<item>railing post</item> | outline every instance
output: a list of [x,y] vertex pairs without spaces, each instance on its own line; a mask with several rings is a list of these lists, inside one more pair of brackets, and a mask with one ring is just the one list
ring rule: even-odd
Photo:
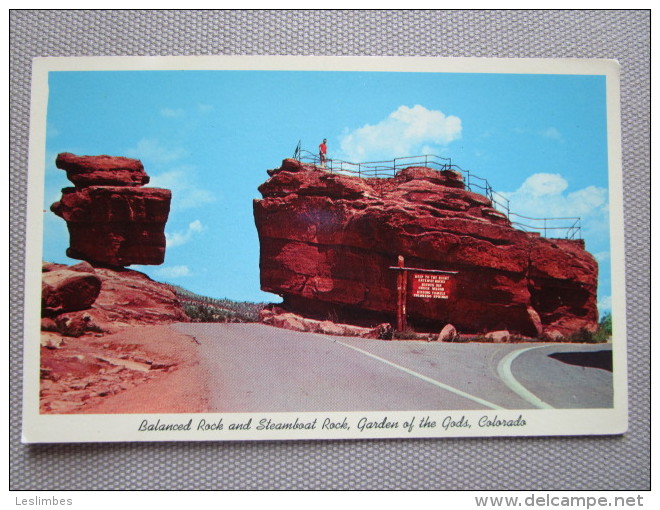
[[404,331],[406,328],[406,318],[407,312],[406,308],[407,286],[407,272],[404,268],[405,266],[404,257],[400,254],[398,257],[397,286],[397,331]]
[[581,230],[581,218],[578,218],[577,225],[578,223],[577,232],[578,230],[579,239],[582,239]]

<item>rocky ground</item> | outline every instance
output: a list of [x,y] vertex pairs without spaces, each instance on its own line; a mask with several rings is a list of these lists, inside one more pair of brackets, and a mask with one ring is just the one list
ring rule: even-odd
[[206,377],[199,365],[197,343],[192,337],[177,333],[168,326],[141,326],[129,328],[121,332],[108,335],[85,335],[78,337],[63,337],[51,332],[42,332],[41,364],[40,412],[57,414],[78,413],[160,413],[205,412],[207,399]]
[[200,369],[195,339],[172,331],[168,324],[189,321],[171,287],[154,281],[141,273],[126,269],[112,269],[83,262],[72,266],[43,263],[42,307],[40,413],[71,413],[200,412],[206,409],[205,375]]

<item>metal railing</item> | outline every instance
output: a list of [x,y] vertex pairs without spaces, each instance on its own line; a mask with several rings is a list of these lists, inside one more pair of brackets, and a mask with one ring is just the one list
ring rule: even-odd
[[457,165],[452,165],[452,170],[459,171],[463,176],[465,187],[470,191],[480,193],[488,197],[491,201],[495,209],[505,214],[508,219],[511,213],[510,208],[510,199],[495,191],[486,179],[473,174],[470,170],[464,169]]
[[[487,179],[478,176],[470,171],[452,163],[450,158],[446,158],[433,155],[410,156],[397,158],[390,160],[356,163],[335,159],[327,159],[324,166],[321,163],[319,155],[302,149],[299,142],[293,157],[300,162],[313,165],[332,173],[357,176],[363,178],[393,178],[400,170],[411,167],[425,167],[441,171],[450,170],[457,171],[462,175],[465,188],[472,192],[479,193],[488,197],[495,209],[505,215],[514,227],[527,232],[536,232],[546,237],[556,231],[565,231],[565,239],[581,239],[581,217],[536,218],[520,215],[511,211],[509,199],[493,189]],[[512,220],[512,216],[531,222],[530,224]],[[568,222],[568,224],[557,225],[557,221]]]
[[[530,222],[534,222],[533,224],[525,223],[518,221],[511,221],[512,225],[527,232],[536,232],[543,235],[543,237],[556,237],[548,234],[558,230],[565,232],[565,239],[581,239],[581,217],[563,217],[541,218],[536,218],[524,216],[516,213],[511,212],[510,215]],[[566,224],[559,224],[556,222],[569,222]]]
[[363,178],[393,178],[399,170],[410,167],[419,166],[427,167],[437,170],[447,170],[452,169],[451,159],[432,155],[412,156],[397,158],[391,160],[375,161],[357,163],[336,159],[327,159],[324,166],[321,164],[320,157],[316,154],[303,150],[298,147],[294,154],[294,158],[301,162],[311,164],[330,172],[357,176]]

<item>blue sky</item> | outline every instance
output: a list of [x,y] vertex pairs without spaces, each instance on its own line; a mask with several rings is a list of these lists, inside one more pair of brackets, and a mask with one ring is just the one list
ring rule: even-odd
[[512,211],[528,216],[580,216],[587,247],[600,263],[599,300],[601,314],[609,310],[611,295],[609,247],[605,76],[500,74],[271,71],[51,71],[49,77],[45,183],[44,260],[75,264],[64,255],[69,242],[65,222],[50,212],[48,207],[60,197],[60,189],[70,185],[64,172],[55,168],[55,156],[62,151],[82,155],[106,154],[139,158],[152,179],[150,185],[173,190],[172,210],[165,230],[168,241],[165,264],[158,266],[131,266],[157,280],[180,285],[210,297],[269,302],[277,298],[259,290],[259,246],[252,213],[252,199],[261,197],[256,188],[267,179],[266,169],[278,167],[283,159],[292,155],[298,141],[314,153],[323,137],[328,139],[328,157],[358,162],[429,153],[451,158],[454,163],[488,180],[495,190],[510,198]]

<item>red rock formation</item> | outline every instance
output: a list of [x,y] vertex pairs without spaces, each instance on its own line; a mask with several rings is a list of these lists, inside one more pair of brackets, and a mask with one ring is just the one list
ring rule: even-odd
[[107,156],[77,156],[67,153],[61,153],[56,160],[57,167],[67,171],[68,178],[75,184],[75,188],[64,188],[61,200],[51,205],[51,210],[66,221],[70,236],[70,246],[66,253],[69,257],[117,267],[127,266],[132,264],[157,265],[164,261],[165,251],[165,241],[164,228],[169,214],[171,195],[170,190],[139,187],[150,181],[139,160]]
[[83,273],[66,269],[56,269],[43,274],[42,281],[42,311],[44,316],[53,316],[63,313],[84,310],[90,308],[100,293],[101,281],[94,273]]
[[264,199],[254,201],[254,213],[261,246],[261,289],[283,296],[283,307],[302,315],[327,318],[335,316],[347,322],[376,324],[385,320],[393,321],[396,308],[396,273],[389,268],[396,265],[398,255],[404,255],[408,267],[459,271],[452,279],[450,299],[431,299],[408,297],[408,319],[418,327],[440,330],[445,323],[452,323],[459,331],[476,333],[506,329],[514,333],[535,337],[545,332],[558,331],[565,336],[580,328],[595,330],[597,323],[596,295],[597,263],[584,249],[583,241],[548,239],[513,228],[505,215],[494,209],[488,198],[464,189],[461,174],[451,171],[441,172],[426,168],[407,168],[391,179],[364,179],[330,173],[286,159],[281,168],[269,171],[270,179],[259,187]]
[[[129,326],[160,324],[190,321],[170,285],[154,282],[145,274],[127,269],[115,270],[91,265],[84,262],[71,266],[48,263],[43,264],[43,282],[42,313],[48,319],[42,322],[42,329],[58,332],[67,336],[78,336],[88,333],[113,333]],[[71,290],[77,291],[78,297],[73,299]]]
[[141,186],[149,182],[149,178],[145,172],[142,164],[139,160],[121,157],[103,155],[99,156],[79,156],[69,153],[60,153],[56,159],[56,167],[67,171],[67,177],[78,188],[96,185],[105,186]]

